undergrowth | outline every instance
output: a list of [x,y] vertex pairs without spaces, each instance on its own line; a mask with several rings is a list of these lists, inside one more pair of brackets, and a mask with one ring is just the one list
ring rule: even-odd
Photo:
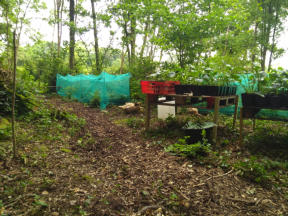
[[[27,211],[28,215],[40,215],[47,211],[49,205],[43,194],[55,190],[54,173],[50,171],[55,165],[49,158],[52,149],[53,154],[60,152],[60,154],[72,154],[70,143],[72,139],[74,139],[82,135],[81,132],[86,123],[84,119],[79,118],[73,114],[53,108],[48,108],[45,104],[35,108],[17,121],[16,127],[17,135],[16,137],[18,158],[12,162],[17,164],[18,169],[11,173],[1,169],[0,176],[0,215],[6,215],[6,209],[8,205],[14,206],[14,211],[15,215],[22,215],[20,205],[17,204],[21,197],[25,196],[30,205]],[[11,139],[11,131],[7,130],[0,141],[0,168],[4,163],[4,167],[11,163],[12,150]],[[33,170],[37,170],[42,169],[41,176],[34,176]],[[89,137],[83,137],[82,142],[90,145],[88,141]],[[11,199],[16,201],[11,203]]]

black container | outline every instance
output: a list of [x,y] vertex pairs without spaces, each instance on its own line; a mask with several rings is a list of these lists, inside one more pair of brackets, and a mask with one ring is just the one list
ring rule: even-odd
[[219,86],[203,86],[203,90],[202,95],[211,96],[218,96],[219,94]]
[[175,93],[178,94],[182,94],[180,95],[184,94],[185,90],[185,89],[184,85],[175,85]]
[[231,87],[229,86],[225,86],[225,91],[223,96],[227,96],[231,95]]
[[193,96],[201,96],[202,95],[201,92],[201,86],[195,85],[192,85],[190,86],[191,90],[192,94],[193,92]]
[[213,122],[212,124],[211,122],[211,126],[206,126],[195,128],[184,127],[182,128],[184,131],[185,136],[189,136],[190,137],[186,140],[187,144],[192,144],[197,143],[197,142],[202,140],[202,130],[205,130],[206,132],[206,138],[211,141],[211,136],[212,130],[214,126]]
[[282,94],[281,97],[281,103],[282,107],[288,108],[288,94]]
[[255,95],[255,100],[254,98],[255,102],[255,107],[261,107],[265,108],[265,107],[269,106],[269,104],[266,97],[264,95],[256,94]]
[[268,104],[269,104],[269,107],[276,108],[280,108],[282,105],[282,99],[281,95],[271,94],[267,94],[266,96]]
[[226,87],[224,86],[218,86],[218,91],[217,96],[224,96],[226,92]]
[[231,93],[231,95],[236,95],[237,89],[237,88],[238,87],[234,86],[229,87],[232,88]]
[[241,95],[242,99],[242,103],[243,107],[255,107],[255,94],[253,93],[245,93]]
[[220,95],[218,96],[227,96],[231,95],[231,89],[233,89],[229,86],[221,86],[222,90]]

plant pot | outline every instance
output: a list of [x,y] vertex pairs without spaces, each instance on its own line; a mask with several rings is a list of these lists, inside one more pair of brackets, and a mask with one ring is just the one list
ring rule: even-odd
[[255,107],[255,93],[245,93],[241,95],[242,99],[242,103],[243,107]]
[[282,107],[288,108],[288,94],[282,94],[281,97]]
[[182,94],[180,95],[184,94],[185,90],[185,89],[184,85],[175,85],[175,93],[178,94]]
[[182,94],[182,95],[186,93],[191,93],[191,86],[189,85],[175,85],[175,93],[178,94]]
[[224,96],[225,95],[226,87],[224,86],[219,86],[218,89],[217,95],[213,95],[216,96]]
[[204,122],[199,124],[191,122],[189,122],[181,129],[185,131],[184,132],[185,136],[189,136],[190,137],[186,140],[187,144],[192,144],[197,143],[197,142],[202,140],[202,130],[205,130],[206,132],[206,138],[210,139],[212,130],[215,125],[213,122]]
[[255,103],[255,107],[265,107],[269,106],[269,104],[266,97],[264,95],[256,94],[255,95],[255,99],[254,97]]
[[190,87],[191,91],[193,94],[193,96],[201,96],[201,86],[195,85],[191,85]]
[[219,92],[219,86],[202,86],[202,95],[211,96],[218,96]]
[[224,91],[222,95],[223,96],[228,96],[230,91],[230,87],[228,86],[224,86]]
[[231,95],[236,95],[237,89],[237,88],[238,87],[234,86],[229,87],[231,88]]
[[276,108],[280,108],[282,105],[282,99],[281,95],[271,94],[267,94],[266,97],[269,104],[269,107]]

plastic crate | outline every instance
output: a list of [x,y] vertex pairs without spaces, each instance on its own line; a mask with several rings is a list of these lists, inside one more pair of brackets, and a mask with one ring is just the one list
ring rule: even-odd
[[175,94],[175,85],[180,84],[180,82],[178,81],[162,81],[164,82],[156,81],[141,81],[141,87],[142,93],[146,94],[163,95],[171,94]]

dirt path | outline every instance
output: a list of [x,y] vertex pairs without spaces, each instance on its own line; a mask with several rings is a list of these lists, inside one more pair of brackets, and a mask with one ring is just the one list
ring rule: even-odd
[[288,211],[287,206],[281,198],[272,192],[238,178],[231,170],[224,174],[222,169],[197,165],[192,162],[165,153],[162,147],[150,143],[137,134],[133,134],[130,129],[116,125],[109,121],[108,115],[96,109],[88,108],[79,103],[73,102],[64,102],[59,99],[51,99],[50,103],[58,109],[71,111],[86,120],[87,126],[85,133],[90,133],[94,140],[86,148],[76,147],[75,143],[71,143],[73,153],[78,157],[72,157],[68,154],[56,154],[52,157],[58,164],[55,180],[56,189],[51,192],[53,207],[52,211],[64,216],[64,210],[73,206],[77,206],[90,215],[225,215],[284,215]]

